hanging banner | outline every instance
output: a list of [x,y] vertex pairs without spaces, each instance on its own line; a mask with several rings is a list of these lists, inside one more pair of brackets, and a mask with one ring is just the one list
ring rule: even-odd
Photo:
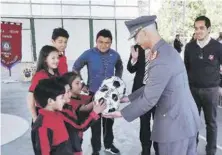
[[1,24],[1,63],[3,66],[8,68],[10,72],[11,67],[15,65],[17,63],[21,61],[22,55],[22,37],[21,33],[22,29],[22,25],[21,23],[7,22],[2,21]]

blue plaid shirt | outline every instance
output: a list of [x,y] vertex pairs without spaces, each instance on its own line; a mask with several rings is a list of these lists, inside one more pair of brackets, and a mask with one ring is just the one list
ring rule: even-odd
[[93,92],[94,93],[96,92],[102,83],[102,82],[104,79],[115,75],[121,78],[123,69],[122,61],[119,54],[115,51],[113,49],[109,49],[108,51],[104,53],[100,52],[97,48],[93,48],[84,52],[75,62],[73,66],[73,70],[76,71],[80,72],[82,68],[86,65],[87,65],[88,73],[88,80],[87,84],[89,87],[89,91]]

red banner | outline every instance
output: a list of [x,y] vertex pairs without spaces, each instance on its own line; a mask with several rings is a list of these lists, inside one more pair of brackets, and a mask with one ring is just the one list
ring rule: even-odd
[[22,55],[22,36],[21,38],[22,25],[21,23],[5,22],[2,21],[1,24],[1,64],[6,67],[10,70],[12,66],[21,61]]

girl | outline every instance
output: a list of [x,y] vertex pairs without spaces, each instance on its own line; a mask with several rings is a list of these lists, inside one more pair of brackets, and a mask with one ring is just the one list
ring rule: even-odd
[[[101,116],[97,115],[102,112],[106,107],[106,105],[101,101],[100,103],[96,104],[92,103],[94,102],[89,102],[91,101],[91,97],[84,95],[80,95],[82,87],[81,78],[77,73],[71,72],[67,72],[69,73],[66,73],[62,76],[63,80],[68,82],[71,88],[71,93],[72,95],[70,103],[64,106],[64,109],[62,113],[68,118],[72,119],[75,123],[76,124],[74,127],[66,122],[65,124],[68,131],[72,146],[75,155],[81,155],[82,151],[81,147],[83,135],[83,131],[87,130],[92,124],[94,122]],[[79,116],[80,111],[87,111],[87,116],[84,116],[82,119],[80,115]],[[90,111],[92,112],[88,112],[88,111]],[[69,111],[71,110],[72,112]]]
[[71,89],[71,102],[70,102],[75,110],[77,110],[79,107],[79,110],[83,112],[87,112],[91,110],[92,110],[93,106],[93,102],[89,102],[92,101],[92,96],[84,95],[81,94],[81,93],[83,86],[81,79],[81,77],[78,73],[74,72],[69,72],[65,74],[64,73],[63,77],[68,83],[70,85]]
[[40,52],[37,65],[37,69],[35,74],[32,79],[31,84],[30,88],[29,86],[29,91],[27,99],[28,108],[31,113],[33,123],[36,120],[40,106],[37,104],[36,103],[33,96],[33,93],[36,87],[40,80],[49,78],[57,76],[59,76],[59,73],[57,68],[58,66],[59,60],[59,56],[58,51],[55,47],[47,45],[43,46]]

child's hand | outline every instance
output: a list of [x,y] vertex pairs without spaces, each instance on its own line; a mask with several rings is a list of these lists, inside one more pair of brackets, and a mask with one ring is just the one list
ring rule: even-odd
[[80,111],[86,111],[84,112],[89,111],[90,111],[94,108],[93,107],[94,102],[89,102],[91,103],[83,105],[80,107]]
[[107,106],[105,100],[101,100],[97,103],[94,103],[93,107],[93,111],[98,114],[102,112],[106,109]]

